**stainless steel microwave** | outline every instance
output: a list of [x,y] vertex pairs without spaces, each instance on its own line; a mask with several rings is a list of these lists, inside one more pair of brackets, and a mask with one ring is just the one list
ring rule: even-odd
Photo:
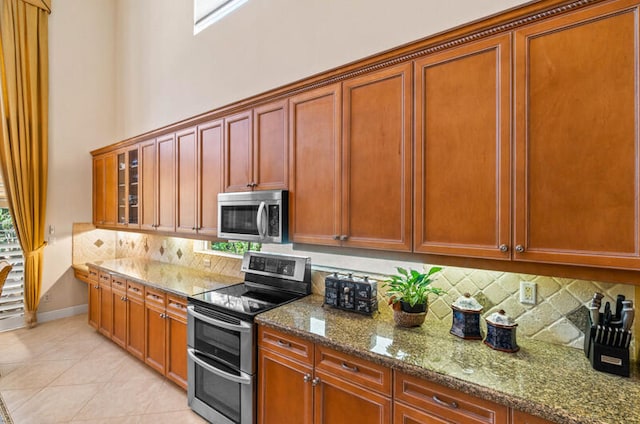
[[269,243],[288,243],[288,190],[270,190],[262,191],[223,193],[218,193],[218,237],[224,239]]

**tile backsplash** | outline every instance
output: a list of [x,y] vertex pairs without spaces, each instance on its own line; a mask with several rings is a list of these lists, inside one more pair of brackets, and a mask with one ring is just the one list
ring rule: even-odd
[[[446,294],[438,298],[432,297],[427,320],[452,321],[450,304],[465,293],[471,293],[484,307],[483,316],[503,309],[518,322],[518,336],[582,349],[584,328],[588,312],[585,306],[597,290],[605,295],[603,302],[609,301],[613,304],[618,293],[635,302],[636,287],[630,285],[502,272],[453,267],[445,267],[433,284],[446,290]],[[240,276],[240,259],[198,252],[202,242],[189,239],[95,229],[91,224],[74,224],[73,257],[74,263],[82,263],[91,260],[138,257],[200,269],[210,269],[212,273]],[[536,282],[537,290],[536,305],[527,305],[519,302],[520,281]],[[324,278],[329,271],[313,271],[313,293],[324,294]],[[379,281],[379,307],[387,307],[382,281],[387,277],[383,275],[370,275]],[[206,260],[210,261],[210,266],[205,267]],[[418,269],[421,265],[415,264],[414,269]],[[632,345],[631,353],[637,351]],[[355,271],[355,275],[364,275]]]

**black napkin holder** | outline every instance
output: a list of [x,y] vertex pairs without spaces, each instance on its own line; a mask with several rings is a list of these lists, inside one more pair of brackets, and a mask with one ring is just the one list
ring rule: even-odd
[[[597,326],[591,324],[590,318],[585,332],[584,343],[584,350],[585,354],[589,359],[592,366],[595,370],[625,377],[630,377],[630,359],[629,348],[611,346],[606,344],[598,343],[596,340]],[[603,327],[605,332],[614,330],[610,327]]]

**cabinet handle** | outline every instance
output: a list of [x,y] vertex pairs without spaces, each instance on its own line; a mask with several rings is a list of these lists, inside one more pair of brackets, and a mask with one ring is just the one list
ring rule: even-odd
[[192,227],[191,230],[194,231],[198,228],[195,227]]
[[501,244],[499,248],[500,251],[503,252],[507,252],[509,249],[508,245],[505,244]]
[[523,246],[521,245],[517,245],[515,248],[516,252],[521,253],[523,253],[525,250]]
[[249,188],[252,187],[252,183],[247,183],[246,186],[247,187]]
[[359,370],[357,366],[353,366],[353,367],[348,365],[348,364],[344,362],[343,361],[341,365],[343,369],[356,373],[360,371]]
[[451,409],[456,409],[458,408],[458,404],[455,401],[450,403],[444,401],[440,399],[439,399],[437,395],[433,395],[432,399],[438,404],[444,407],[453,408]]
[[341,235],[340,238],[341,241],[346,241],[348,239],[348,235]]
[[313,378],[312,382],[312,386],[317,386],[320,382],[320,378],[318,377],[314,377],[316,378]]
[[99,289],[100,287],[101,286],[97,285],[93,287],[96,289]]
[[305,374],[303,378],[303,380],[306,384],[307,383],[311,381],[311,375],[309,374]]
[[279,339],[276,342],[279,346],[289,348],[291,348],[291,344],[288,342],[283,341]]
[[335,240],[340,240],[340,235],[334,235],[331,237]]

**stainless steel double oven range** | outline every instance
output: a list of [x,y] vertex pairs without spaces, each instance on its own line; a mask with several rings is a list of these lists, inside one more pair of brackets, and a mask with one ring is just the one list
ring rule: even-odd
[[309,258],[297,256],[279,255],[256,252],[248,252],[243,256],[242,269],[245,273],[245,279],[243,283],[188,297],[188,401],[191,408],[210,422],[217,424],[253,424],[255,420],[255,410],[257,367],[257,339],[254,319],[257,314],[300,298],[311,293],[311,264]]

